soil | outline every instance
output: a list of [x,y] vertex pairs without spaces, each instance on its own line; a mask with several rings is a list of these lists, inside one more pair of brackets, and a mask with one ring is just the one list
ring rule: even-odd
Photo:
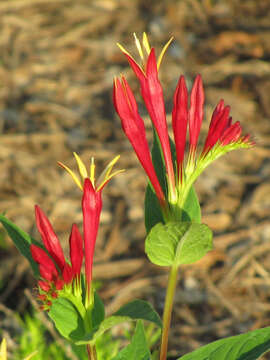
[[[75,0],[2,0],[0,6],[0,211],[24,230],[40,240],[34,222],[34,205],[39,204],[49,217],[65,248],[71,225],[75,221],[81,228],[80,193],[67,173],[56,164],[60,161],[72,168],[76,168],[72,152],[76,151],[87,162],[95,156],[98,174],[112,158],[121,154],[115,169],[126,169],[125,173],[114,177],[103,193],[103,209],[95,256],[94,277],[102,282],[100,293],[106,304],[108,315],[134,297],[149,300],[160,313],[164,301],[168,270],[152,265],[144,254],[145,231],[143,217],[144,193],[147,179],[122,131],[120,121],[115,112],[112,101],[113,77],[125,74],[140,104],[140,111],[146,119],[148,136],[151,142],[151,127],[139,95],[138,84],[123,55],[115,43],[120,42],[135,55],[133,32],[140,36],[146,30],[152,45],[159,51],[172,34],[175,38],[162,63],[161,76],[169,124],[174,89],[181,74],[185,75],[189,88],[198,72],[202,75],[206,97],[205,118],[202,128],[200,142],[205,138],[213,109],[221,98],[230,106],[234,122],[240,120],[244,133],[249,133],[256,143],[255,148],[233,152],[217,160],[198,179],[196,187],[202,207],[203,221],[214,230],[214,250],[197,263],[182,268],[176,293],[169,347],[172,359],[213,340],[270,325],[270,119],[270,2],[266,0],[227,1],[169,0],[163,1],[131,0]],[[11,352],[17,345],[13,338],[13,312],[25,313],[35,301],[34,287],[36,283],[27,264],[4,232],[0,228],[0,315],[1,327]]]

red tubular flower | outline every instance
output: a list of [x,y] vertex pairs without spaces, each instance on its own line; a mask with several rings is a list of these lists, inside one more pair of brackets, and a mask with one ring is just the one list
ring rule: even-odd
[[[188,93],[185,81],[184,76],[180,76],[180,77],[174,96],[174,105],[172,113],[172,123],[174,135],[175,144],[176,148],[177,166],[178,170],[182,172],[182,168],[184,159],[185,150],[186,136],[188,120]],[[183,174],[179,174],[180,177]]]
[[36,219],[36,223],[38,230],[40,233],[45,247],[61,270],[63,270],[65,264],[65,260],[62,248],[60,243],[48,219],[38,205],[36,205],[35,208]]
[[152,48],[148,57],[145,74],[142,70],[132,58],[127,54],[125,54],[129,62],[141,85],[141,93],[147,109],[158,135],[163,152],[165,164],[167,171],[169,187],[169,194],[174,201],[176,196],[175,187],[175,178],[169,139],[164,102],[163,91],[158,76],[157,62],[156,60],[154,47]]
[[76,224],[73,224],[72,227],[71,234],[69,239],[70,251],[70,257],[72,268],[72,274],[75,276],[80,276],[81,269],[83,258],[83,241],[80,233],[78,228]]
[[82,202],[83,219],[84,237],[85,264],[86,288],[86,308],[90,305],[92,301],[91,296],[93,295],[91,291],[92,272],[93,260],[95,246],[98,230],[102,205],[101,191],[96,191],[93,186],[89,178],[86,178],[84,182]]
[[33,244],[30,246],[32,257],[35,262],[39,264],[40,273],[41,277],[49,281],[51,281],[58,276],[58,272],[55,265],[53,261],[47,254],[43,249]]
[[222,146],[230,145],[228,144],[232,143],[236,143],[239,141],[248,144],[250,139],[249,135],[241,137],[242,130],[241,126],[239,122],[232,124],[232,117],[229,116],[230,110],[230,106],[224,106],[224,100],[222,99],[216,107],[213,113],[209,128],[208,134],[206,139],[202,153],[202,156],[206,156],[209,151],[218,143]]
[[40,289],[46,293],[47,293],[46,300],[46,305],[48,300],[54,293],[54,298],[57,293],[55,290],[62,290],[65,284],[70,284],[73,279],[80,276],[83,254],[83,242],[78,229],[75,223],[72,227],[70,238],[70,250],[71,266],[66,262],[61,245],[48,219],[41,209],[36,205],[35,209],[36,213],[36,220],[37,226],[42,238],[45,247],[48,253],[37,245],[31,244],[30,249],[33,259],[39,266],[40,275],[43,280],[38,282]]
[[122,83],[117,79],[115,80],[114,87],[114,95],[113,97],[115,108],[121,120],[123,130],[131,143],[144,169],[147,174],[154,189],[157,197],[162,207],[165,207],[165,197],[157,177],[151,158],[149,147],[147,142],[145,129],[143,121],[139,114],[137,104],[134,96],[125,78],[122,76]]
[[[91,285],[92,279],[92,272],[94,251],[98,230],[102,205],[101,192],[110,179],[124,170],[112,171],[113,167],[120,157],[116,156],[106,167],[96,181],[95,170],[96,169],[94,158],[91,157],[90,168],[87,168],[79,156],[75,152],[74,154],[79,170],[80,178],[68,167],[61,163],[59,163],[71,176],[78,187],[83,191],[82,203],[84,238],[85,271],[86,285],[86,290],[85,305],[87,309],[93,305],[93,293]],[[82,254],[82,240],[77,228],[74,224],[70,239],[70,256],[73,274],[79,274],[82,262],[82,257],[78,258],[75,254],[79,253]]]
[[191,91],[190,99],[189,120],[189,127],[190,147],[190,152],[193,153],[196,149],[199,135],[203,118],[204,93],[203,88],[201,76],[197,75],[196,79],[195,79],[193,87]]
[[[213,161],[223,154],[238,148],[247,148],[253,145],[249,135],[242,136],[242,129],[239,122],[232,124],[232,119],[229,115],[230,110],[229,106],[224,106],[223,100],[218,104],[212,116],[208,134],[201,156],[196,157],[197,145],[204,114],[204,91],[201,76],[197,74],[190,95],[190,103],[188,107],[188,93],[184,77],[180,77],[174,96],[174,105],[172,113],[172,123],[176,152],[176,163],[177,167],[175,175],[173,165],[166,119],[163,92],[158,76],[158,70],[164,54],[172,39],[165,45],[157,63],[154,49],[150,47],[147,37],[144,33],[142,45],[136,35],[134,40],[143,64],[140,67],[122,45],[117,44],[127,58],[129,63],[140,83],[141,93],[154,127],[158,135],[166,168],[165,178],[167,179],[168,199],[169,206],[165,204],[164,209],[169,209],[169,214],[166,213],[165,221],[178,219],[192,185],[201,172]],[[149,159],[149,151],[145,136],[145,131],[143,122],[139,115],[135,98],[124,79],[122,86],[119,80],[115,80],[114,101],[116,110],[121,119],[123,128],[147,174],[156,192],[157,197],[163,201],[164,195],[159,196],[159,184],[152,169],[153,165]],[[189,153],[186,163],[184,162],[187,127],[189,127]]]

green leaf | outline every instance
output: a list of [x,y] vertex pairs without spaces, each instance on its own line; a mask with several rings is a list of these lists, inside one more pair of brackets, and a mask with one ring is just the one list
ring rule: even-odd
[[34,276],[37,277],[39,276],[39,269],[37,264],[32,258],[30,247],[31,244],[34,244],[38,246],[43,248],[41,244],[35,240],[29,235],[22,230],[17,226],[5,217],[4,215],[0,214],[0,221],[7,232],[12,241],[19,251],[29,262],[34,273]]
[[156,324],[157,326],[162,327],[162,322],[158,314],[154,309],[151,304],[145,301],[141,300],[134,300],[124,305],[115,313],[112,315],[119,316],[126,316],[132,319],[138,319],[147,320],[151,322]]
[[157,223],[162,222],[163,222],[163,217],[161,209],[154,190],[150,182],[149,182],[146,189],[145,200],[144,204],[145,212],[145,224],[146,232],[149,233],[149,232]]
[[89,333],[82,339],[76,342],[78,345],[85,344],[90,342],[95,343],[98,338],[106,331],[116,325],[120,323],[127,322],[133,320],[145,320],[150,321],[154,323],[160,327],[162,327],[162,322],[159,316],[150,304],[145,301],[141,300],[135,300],[123,306],[115,313],[111,316],[105,319],[101,322],[97,331]]
[[[149,232],[154,225],[160,222],[163,222],[163,217],[161,209],[154,190],[150,182],[149,182],[146,189],[145,200],[145,225],[147,233]],[[165,195],[167,193],[166,178],[165,179],[166,170],[162,151],[158,136],[154,128],[153,131],[153,144],[151,152],[153,164],[158,178]],[[174,146],[173,144],[170,145]]]
[[138,321],[137,324],[134,335],[133,336],[130,344],[125,348],[123,350],[119,352],[117,356],[112,359],[114,360],[148,360],[151,358],[151,354],[148,348],[144,330],[144,327],[142,321]]
[[130,318],[122,316],[111,316],[107,318],[106,318],[101,322],[97,331],[92,331],[89,333],[85,334],[82,338],[77,340],[76,343],[77,345],[81,345],[90,343],[90,341],[93,345],[99,337],[106,331],[114,326],[124,322],[126,322],[130,320]]
[[94,330],[98,329],[99,326],[102,321],[104,320],[105,316],[105,312],[104,305],[100,297],[96,291],[95,290],[94,297],[94,306],[92,310],[92,326]]
[[175,261],[177,265],[184,264],[190,264],[195,262],[199,260],[209,251],[213,249],[212,236],[212,232],[210,228],[204,224],[192,223],[188,229],[183,236],[178,244],[176,251]]
[[[144,208],[145,206],[145,225],[147,234],[156,224],[160,222],[164,222],[162,212],[154,190],[150,182],[149,182],[146,189]],[[157,134],[155,130],[153,130],[153,146],[151,151],[153,164],[158,178],[161,186],[164,192],[165,196],[167,196],[166,171],[162,150]],[[178,221],[187,221],[201,223],[201,211],[200,206],[196,192],[193,185],[190,190],[182,210],[182,214]],[[173,162],[176,163],[176,159],[175,144],[170,140],[170,144]]]
[[198,349],[179,358],[179,360],[255,360],[265,353],[270,350],[270,326],[265,328],[259,329],[243,334],[219,340],[202,347]]
[[[151,152],[153,164],[158,178],[165,195],[167,194],[167,188],[166,175],[166,170],[163,153],[162,148],[156,131],[153,127],[153,144]],[[174,144],[170,139],[170,145],[172,154],[173,162],[175,161],[175,148]]]
[[85,332],[83,320],[75,306],[68,299],[64,298],[59,298],[54,300],[52,304],[51,308],[48,314],[54,322],[57,329],[63,337],[75,342],[81,339],[85,336]]
[[186,222],[177,223],[173,222],[165,224],[159,223],[152,228],[146,239],[145,248],[146,253],[150,261],[155,264],[161,266],[178,266],[181,264],[190,264],[202,258],[208,251],[212,249],[212,232],[205,224],[201,224]]
[[195,188],[192,186],[190,190],[184,205],[183,210],[182,221],[189,221],[199,223],[201,223],[201,210],[197,194],[196,193]]

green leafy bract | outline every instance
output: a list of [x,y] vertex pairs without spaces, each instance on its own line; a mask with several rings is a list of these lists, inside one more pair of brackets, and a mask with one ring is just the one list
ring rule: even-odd
[[[145,200],[145,225],[147,233],[158,223],[163,221],[163,217],[161,209],[154,190],[150,182],[149,182],[146,189]],[[201,213],[200,206],[196,192],[193,186],[192,186],[189,192],[186,200],[183,207],[179,213],[181,213],[180,217],[176,220],[183,221],[190,221],[200,223],[201,221]],[[154,139],[151,154],[152,152],[152,159],[156,173],[165,196],[167,196],[167,192],[166,177],[165,178],[166,170],[163,155],[161,147],[156,131],[154,129],[153,134]],[[170,139],[170,145],[172,154],[173,162],[176,163],[175,147],[174,143]]]

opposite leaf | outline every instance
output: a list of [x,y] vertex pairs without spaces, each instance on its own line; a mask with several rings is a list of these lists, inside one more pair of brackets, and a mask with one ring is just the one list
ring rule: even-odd
[[179,358],[179,360],[255,360],[265,353],[270,350],[270,327],[268,327],[248,332],[248,333],[235,336],[219,340],[202,347],[194,351]]
[[164,224],[160,223],[154,226],[146,238],[145,249],[147,255],[151,262],[160,266],[178,266],[181,264],[190,264],[202,258],[208,251],[212,249],[212,231],[204,224],[185,222],[176,223],[175,222]]
[[85,336],[81,339],[76,342],[77,345],[86,344],[90,342],[95,343],[98,338],[105,332],[117,324],[134,320],[146,320],[155,323],[157,326],[162,327],[162,322],[159,316],[150,304],[145,301],[139,300],[135,300],[123,306],[115,313],[111,316],[105,319],[100,323],[97,331],[93,331]]
[[[145,208],[145,225],[147,234],[156,224],[163,221],[163,217],[161,209],[154,190],[150,182],[149,182],[146,189],[144,206]],[[153,129],[153,145],[151,153],[152,153],[152,159],[156,173],[162,188],[165,194],[167,194],[167,189],[166,180],[165,173],[166,175],[166,170],[164,162],[163,154],[159,140],[155,129]],[[200,206],[196,192],[193,185],[190,190],[182,210],[182,214],[178,220],[183,221],[201,222],[201,213]],[[176,163],[176,158],[175,147],[174,143],[170,139],[170,144],[173,160]]]
[[142,321],[138,321],[137,324],[134,335],[133,336],[130,344],[120,352],[117,356],[112,359],[114,360],[150,360],[151,353],[150,352],[148,348],[144,330],[144,327]]

